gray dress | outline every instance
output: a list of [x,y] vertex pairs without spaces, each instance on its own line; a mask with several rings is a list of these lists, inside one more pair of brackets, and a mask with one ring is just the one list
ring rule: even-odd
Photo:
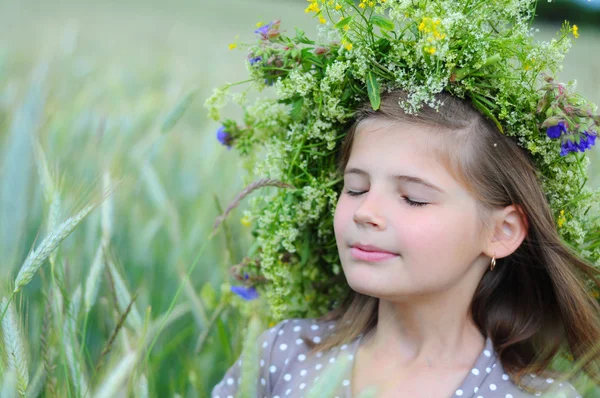
[[[334,329],[335,321],[318,321],[314,319],[290,319],[285,320],[262,333],[259,340],[260,350],[259,376],[257,382],[257,397],[276,398],[283,398],[287,397],[300,398],[304,397],[328,366],[345,355],[350,362],[343,380],[335,394],[339,398],[351,398],[351,366],[363,335],[351,342],[324,352],[309,355],[309,348],[300,337],[307,337],[316,343],[320,342],[326,333]],[[491,340],[487,337],[484,349],[477,359],[473,368],[463,381],[452,397],[492,398],[515,398],[541,396],[557,398],[581,398],[579,394],[570,383],[551,379],[544,379],[530,375],[526,381],[528,387],[536,389],[534,393],[527,393],[520,387],[514,384],[505,372],[493,349]],[[211,398],[234,398],[241,380],[240,372],[242,360],[238,359],[229,369],[222,380],[213,389]]]

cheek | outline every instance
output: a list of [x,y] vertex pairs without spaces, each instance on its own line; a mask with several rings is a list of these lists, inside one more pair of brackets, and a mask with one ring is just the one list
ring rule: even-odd
[[351,214],[351,210],[348,202],[347,202],[342,195],[338,200],[334,214],[334,232],[337,237],[341,235],[345,229],[348,223],[352,219]]

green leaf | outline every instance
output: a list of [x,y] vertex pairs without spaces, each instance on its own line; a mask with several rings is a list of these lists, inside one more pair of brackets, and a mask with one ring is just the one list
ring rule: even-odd
[[292,120],[296,120],[300,119],[302,113],[302,109],[304,104],[304,98],[300,97],[302,98],[300,98],[293,102],[292,108],[290,112],[290,116]]
[[200,297],[205,306],[209,310],[213,310],[216,306],[216,293],[212,285],[207,281],[203,286],[200,292]]
[[367,84],[368,96],[374,111],[379,109],[381,100],[380,95],[380,87],[378,82],[375,76],[372,72],[368,72],[367,77]]
[[353,18],[352,16],[348,16],[337,23],[335,25],[336,28],[340,29],[347,25],[351,22]]
[[395,27],[394,23],[390,20],[382,16],[377,15],[373,15],[370,19],[370,21],[372,24],[377,26],[384,30],[392,31]]

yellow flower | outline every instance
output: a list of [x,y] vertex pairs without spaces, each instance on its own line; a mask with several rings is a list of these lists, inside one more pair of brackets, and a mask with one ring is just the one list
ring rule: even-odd
[[434,47],[425,47],[425,51],[432,55],[435,54],[436,50],[436,48]]
[[335,7],[336,10],[339,10],[343,7],[339,4],[337,4]]
[[271,328],[277,324],[273,321],[270,321],[268,325],[269,328]]
[[263,26],[265,24],[262,22],[258,22],[256,25],[257,28],[259,28]]
[[352,43],[347,43],[345,46],[345,47],[349,52],[353,47]]
[[236,43],[232,43],[228,45],[229,49],[229,50],[233,50],[233,49],[237,48],[237,44]]
[[375,6],[375,2],[374,1],[370,1],[369,4],[370,7],[374,7]]
[[348,31],[350,27],[348,24],[346,25],[342,28],[346,31]]
[[243,217],[242,217],[240,221],[242,225],[247,227],[251,225],[251,221],[250,221],[249,217],[245,216]]
[[563,225],[566,221],[566,218],[564,214],[565,214],[564,210],[561,210],[560,213],[560,215],[557,221],[558,226],[559,228],[563,226]]
[[328,2],[328,6],[333,6],[334,2],[335,1],[331,0]]
[[325,24],[327,22],[326,19],[321,16],[319,16],[319,21],[321,24]]
[[359,5],[360,8],[364,9],[366,6],[367,5],[363,2],[362,1]]
[[306,13],[313,12],[317,13],[321,10],[316,2],[312,2],[305,10]]
[[578,27],[577,25],[573,25],[572,29],[570,30],[573,32],[573,36],[576,38],[580,37],[579,36],[578,31]]

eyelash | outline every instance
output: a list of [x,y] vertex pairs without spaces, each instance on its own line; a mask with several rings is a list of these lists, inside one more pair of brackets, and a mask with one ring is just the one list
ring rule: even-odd
[[[411,200],[406,197],[403,197],[404,201],[411,206],[417,207],[421,207],[426,205],[429,203],[411,201]],[[358,196],[365,192],[356,192],[348,190],[346,190],[346,193],[350,196]]]

